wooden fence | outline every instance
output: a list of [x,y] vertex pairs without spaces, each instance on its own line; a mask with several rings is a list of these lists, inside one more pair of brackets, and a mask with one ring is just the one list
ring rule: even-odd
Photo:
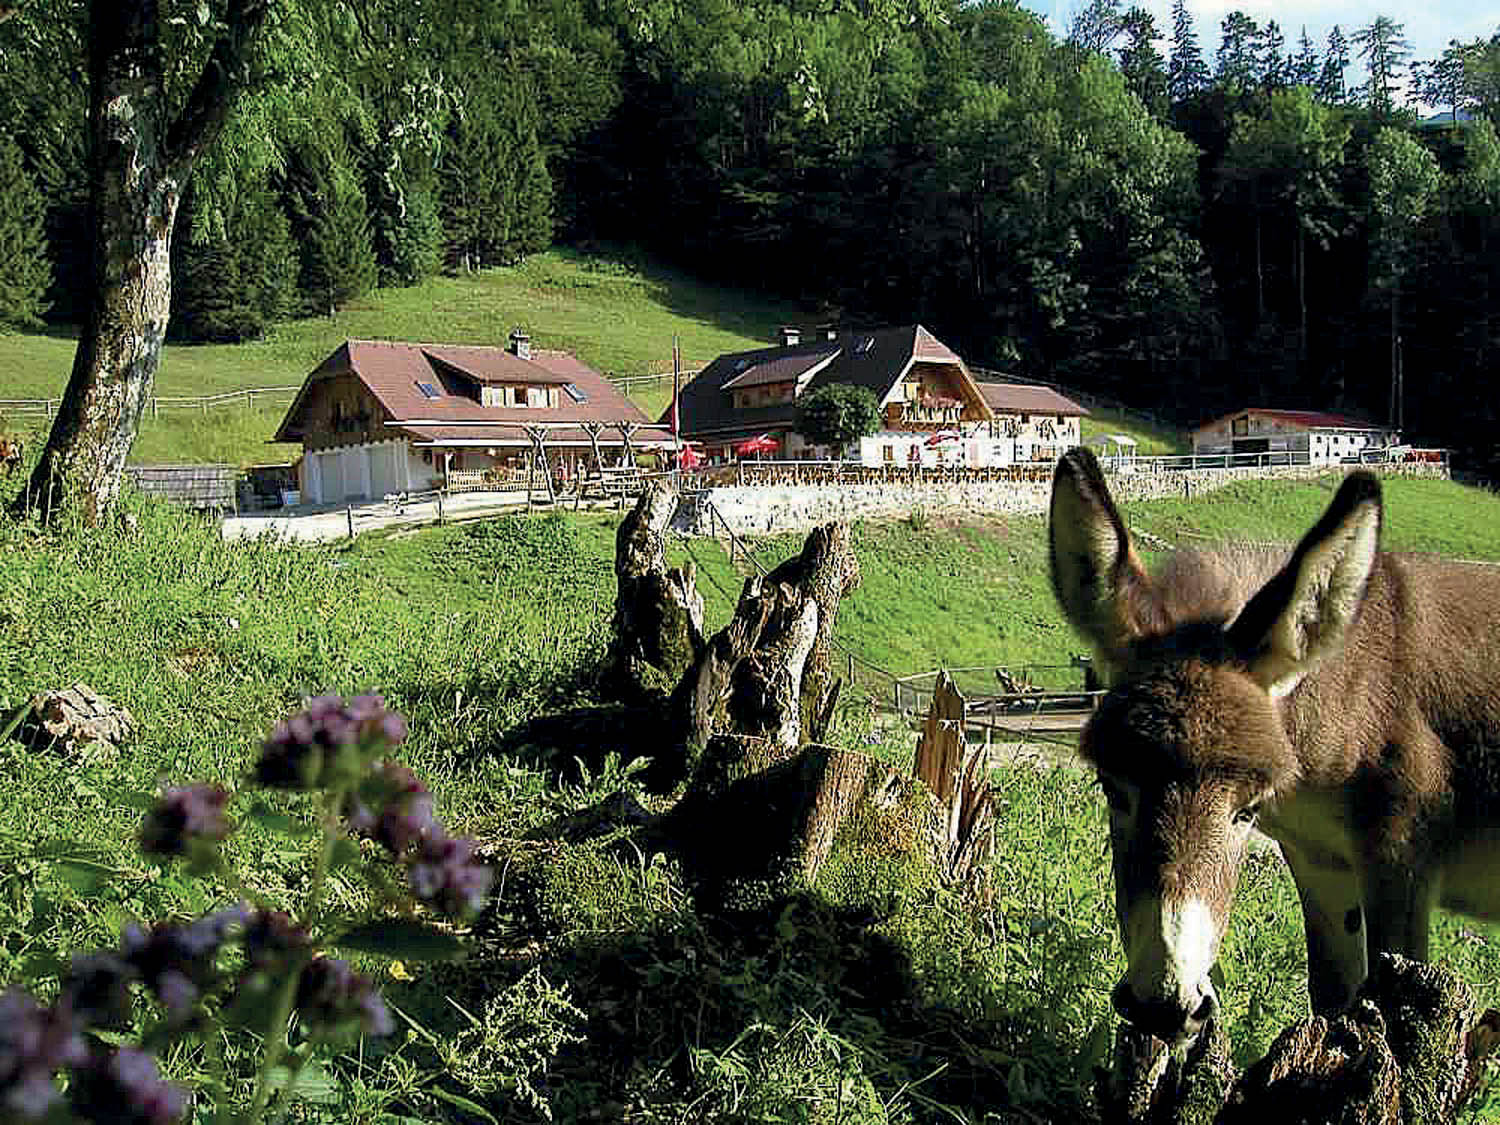
[[[239,406],[249,409],[259,403],[288,406],[300,389],[299,385],[259,388],[251,388],[207,396],[170,396],[152,395],[147,399],[146,413],[155,420],[163,412],[190,410],[206,414],[213,410]],[[61,398],[40,399],[0,399],[0,417],[41,417],[49,419],[57,412]]]
[[236,510],[236,481],[239,473],[235,466],[222,464],[193,465],[127,466],[125,472],[144,493],[160,497],[180,506],[203,511],[226,513]]

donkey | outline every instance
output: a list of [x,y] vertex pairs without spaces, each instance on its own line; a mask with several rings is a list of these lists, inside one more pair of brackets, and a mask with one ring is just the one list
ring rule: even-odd
[[1210,978],[1253,827],[1278,842],[1298,887],[1306,935],[1311,1000],[1316,1014],[1331,1014],[1350,1006],[1376,954],[1387,951],[1426,960],[1430,912],[1438,906],[1494,920],[1500,912],[1500,568],[1412,559],[1379,551],[1382,507],[1379,481],[1366,471],[1350,473],[1320,520],[1291,552],[1245,548],[1176,553],[1154,578],[1144,570],[1093,454],[1077,448],[1060,459],[1049,510],[1051,578],[1064,615],[1094,650],[1107,692],[1083,733],[1079,749],[1095,771],[1109,808],[1116,909],[1129,969],[1111,997],[1120,1016],[1169,1043],[1191,1040],[1218,1009]]

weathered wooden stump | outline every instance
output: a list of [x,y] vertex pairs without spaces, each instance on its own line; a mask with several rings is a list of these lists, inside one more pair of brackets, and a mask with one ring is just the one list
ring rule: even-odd
[[605,661],[603,677],[606,687],[615,694],[628,698],[655,691],[668,694],[700,657],[703,649],[703,600],[696,588],[693,568],[668,568],[665,556],[665,532],[677,506],[677,492],[665,482],[653,482],[644,489],[634,509],[619,525],[616,540],[617,593],[613,622],[613,639]]
[[1124,1025],[1119,1029],[1112,1072],[1101,1076],[1095,1090],[1104,1121],[1139,1125],[1405,1125],[1443,1125],[1452,1121],[1479,1086],[1487,1057],[1500,1041],[1500,1013],[1492,1010],[1477,1018],[1473,994],[1465,983],[1439,967],[1382,954],[1353,1009],[1337,1018],[1312,1017],[1284,1030],[1264,1057],[1236,1080],[1221,1034],[1215,1027],[1205,1048],[1202,1035],[1184,1061],[1169,1057],[1165,1045]]
[[15,736],[34,749],[45,750],[83,762],[109,761],[118,756],[121,748],[135,734],[136,722],[128,710],[114,704],[84,683],[76,683],[68,688],[44,694],[36,699],[27,714],[21,716]]

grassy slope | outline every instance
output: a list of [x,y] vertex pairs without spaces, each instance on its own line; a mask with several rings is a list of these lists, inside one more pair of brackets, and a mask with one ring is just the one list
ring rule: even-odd
[[1141,456],[1164,456],[1179,455],[1191,452],[1191,439],[1181,431],[1168,430],[1147,423],[1135,417],[1129,417],[1101,409],[1096,409],[1081,420],[1081,437],[1085,443],[1097,436],[1108,434],[1119,434],[1134,438],[1138,443],[1135,453]]
[[[335,318],[314,318],[280,325],[267,340],[238,345],[167,345],[155,389],[164,396],[197,396],[247,388],[300,384],[305,375],[345,338],[376,338],[502,345],[515,325],[526,327],[536,347],[569,349],[601,372],[626,375],[670,371],[673,335],[680,339],[684,367],[695,370],[722,352],[761,346],[772,338],[776,324],[801,319],[798,309],[740,292],[700,283],[670,269],[554,250],[511,268],[486,270],[463,278],[437,277],[411,288],[382,290],[341,310]],[[217,460],[242,463],[288,459],[296,447],[265,445],[283,412],[275,408],[250,412],[230,407],[204,416],[190,412],[165,412],[157,422],[146,421],[132,457],[135,462]],[[0,399],[57,397],[68,380],[75,344],[63,335],[0,334]],[[641,387],[641,405],[654,419],[670,397],[666,381]],[[41,423],[14,419],[15,428],[35,431]]]

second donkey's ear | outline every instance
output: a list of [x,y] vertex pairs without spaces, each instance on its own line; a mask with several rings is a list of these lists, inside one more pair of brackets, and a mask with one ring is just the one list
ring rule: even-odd
[[1357,616],[1375,566],[1382,518],[1381,485],[1371,473],[1360,471],[1347,477],[1325,514],[1298,545],[1285,567],[1252,597],[1228,630],[1232,646],[1245,657],[1251,676],[1274,697],[1286,696],[1322,659],[1342,647]]
[[1054,477],[1049,523],[1050,564],[1053,589],[1066,618],[1094,649],[1108,680],[1110,665],[1117,663],[1130,641],[1141,632],[1138,623],[1145,602],[1151,599],[1151,583],[1136,554],[1127,529],[1111,497],[1096,458],[1087,449],[1075,448],[1060,458]]

